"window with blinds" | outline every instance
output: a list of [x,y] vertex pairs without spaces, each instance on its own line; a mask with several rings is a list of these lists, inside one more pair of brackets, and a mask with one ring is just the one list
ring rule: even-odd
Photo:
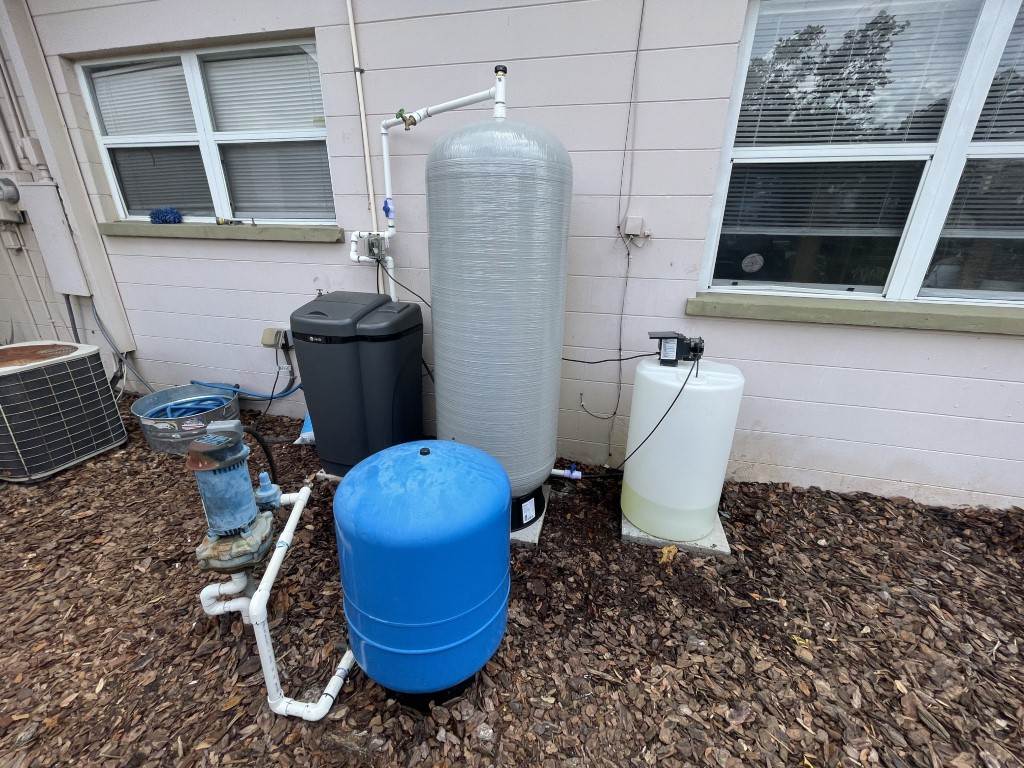
[[[747,33],[751,53],[743,76],[727,182],[722,184],[721,219],[709,285],[875,293],[906,300],[919,296],[1024,297],[1024,8],[995,0],[912,0],[807,2],[763,0]],[[987,94],[983,106],[976,95],[981,88]],[[1004,49],[989,42],[1007,40]]]
[[315,47],[311,44],[289,44],[183,54],[173,57],[86,67],[84,71],[92,93],[92,114],[108,171],[124,216],[148,217],[153,208],[175,208],[185,216],[239,218],[269,221],[331,221],[334,215],[322,95]]
[[956,296],[975,297],[996,294],[1004,298],[1013,293],[1024,299],[1024,159],[1000,159],[969,159],[958,184],[955,196],[921,290],[923,296]]
[[196,130],[188,91],[181,63],[176,59],[118,66],[92,70],[91,80],[100,122],[105,135],[151,134],[192,132]]
[[1022,7],[1000,60],[996,74],[988,93],[973,137],[974,141],[1024,141],[1024,7]]
[[912,205],[923,168],[923,162],[766,163],[738,165],[732,171],[714,275],[715,282],[738,285],[747,281],[829,286],[840,289],[878,291],[884,286]]
[[186,146],[163,147],[122,147],[110,149],[111,159],[129,215],[148,215],[153,208],[173,207],[185,215],[212,216],[215,211],[198,147]]
[[305,49],[312,47],[289,46],[260,51],[206,56],[201,59],[212,114],[214,131],[239,131],[299,128],[323,128],[325,124],[318,67],[315,56]]
[[221,147],[233,210],[238,216],[261,218],[269,214],[298,219],[323,219],[333,215],[333,198],[325,142],[272,142],[249,144],[228,144]]
[[764,2],[756,25],[735,140],[737,146],[882,142],[933,142],[937,137],[978,16],[982,0],[936,0],[929,2],[839,3],[803,2],[769,2]]

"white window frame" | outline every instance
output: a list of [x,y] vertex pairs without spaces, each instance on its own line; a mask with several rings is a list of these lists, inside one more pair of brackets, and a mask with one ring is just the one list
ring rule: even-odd
[[[1024,159],[1024,142],[993,141],[971,142],[989,89],[1023,0],[984,0],[937,140],[933,143],[873,143],[754,147],[735,147],[735,139],[761,0],[749,1],[738,53],[738,66],[730,101],[720,166],[711,206],[711,222],[699,275],[700,290],[712,292],[798,296],[833,296],[847,300],[872,300],[913,301],[933,303],[1022,306],[1018,299],[918,296],[967,159],[974,157]],[[779,284],[731,286],[712,284],[733,163],[880,161],[885,160],[922,160],[926,163],[886,283],[881,292],[835,290],[824,287],[803,287]]]
[[[212,54],[301,46],[318,63],[314,38],[301,38],[194,49],[184,52],[162,52],[149,55],[127,55],[86,61],[76,64],[76,71],[105,173],[120,219],[131,221],[149,221],[148,215],[130,215],[110,157],[110,149],[126,147],[152,147],[195,146],[199,148],[214,207],[214,216],[184,216],[183,221],[213,223],[218,218],[234,218],[219,144],[317,140],[327,142],[326,113],[323,128],[249,131],[215,131],[200,61],[201,57]],[[114,64],[143,63],[176,59],[181,61],[196,129],[194,132],[151,134],[131,134],[104,136],[89,73],[89,69]],[[336,218],[317,219],[263,218],[256,222],[264,224],[336,224]],[[324,84],[320,76],[320,85],[322,94]]]

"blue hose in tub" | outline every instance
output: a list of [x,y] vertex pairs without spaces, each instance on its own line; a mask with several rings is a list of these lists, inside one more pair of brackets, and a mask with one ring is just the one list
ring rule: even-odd
[[249,399],[258,400],[276,400],[289,396],[302,389],[301,382],[288,389],[281,392],[268,394],[258,393],[242,389],[239,385],[206,382],[193,380],[191,384],[227,391]]
[[155,407],[145,414],[146,418],[163,419],[173,419],[184,418],[197,415],[226,406],[233,398],[223,395],[212,395],[203,397],[190,398],[180,401],[167,403]]

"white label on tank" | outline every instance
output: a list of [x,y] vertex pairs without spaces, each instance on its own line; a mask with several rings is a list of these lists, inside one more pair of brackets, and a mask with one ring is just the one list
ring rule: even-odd
[[677,348],[678,340],[673,338],[664,338],[662,341],[660,359],[667,360],[675,360],[677,356]]
[[535,502],[534,498],[531,498],[522,504],[522,519],[524,524],[532,521],[536,517]]

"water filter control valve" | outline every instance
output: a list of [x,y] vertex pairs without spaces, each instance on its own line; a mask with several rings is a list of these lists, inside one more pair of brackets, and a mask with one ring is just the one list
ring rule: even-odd
[[653,331],[649,333],[649,338],[658,340],[659,348],[659,363],[664,366],[676,367],[680,360],[697,362],[702,357],[704,350],[704,341],[702,337],[689,337],[674,331]]

